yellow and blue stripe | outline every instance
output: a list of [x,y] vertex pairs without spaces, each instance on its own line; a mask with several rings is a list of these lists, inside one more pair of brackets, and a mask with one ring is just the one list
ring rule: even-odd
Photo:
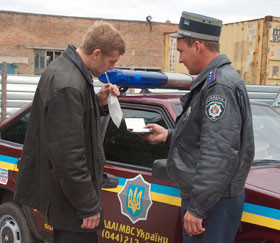
[[[280,230],[280,210],[278,209],[262,206],[248,203],[244,202],[244,209],[242,217],[242,221],[245,222],[270,228]],[[158,202],[180,207],[181,203],[180,192],[178,188],[174,188],[172,187],[155,184],[151,183],[151,197],[152,201]],[[108,189],[104,189],[102,190],[118,193],[121,191],[125,184],[127,178],[118,177],[119,183],[116,188]]]
[[[244,209],[242,217],[242,221],[245,222],[262,226],[278,230],[280,230],[280,210],[278,209],[253,204],[244,202]],[[180,192],[178,188],[171,187],[152,183],[151,186],[151,197],[152,201],[171,205],[180,207],[181,203]],[[4,155],[0,155],[0,168],[7,169],[13,171],[18,171],[17,165],[19,158]],[[104,189],[102,190],[118,193],[121,191],[124,186],[127,179],[122,177],[118,177],[119,183],[116,188],[108,189]]]
[[17,162],[18,164],[19,158],[3,155],[0,155],[0,168],[4,168],[12,171],[18,171]]
[[[157,184],[151,184],[151,197],[152,201],[168,204],[176,206],[181,206],[181,200],[179,190],[178,188],[168,187],[170,186],[165,186]],[[108,189],[102,189],[104,190],[112,192],[118,193],[121,191],[125,184],[126,180],[126,178],[118,177],[119,181],[119,183],[117,187],[116,188]]]
[[254,224],[274,229],[279,230],[280,230],[280,210],[278,209],[262,206],[244,202],[244,208],[242,217],[242,221],[245,222]]

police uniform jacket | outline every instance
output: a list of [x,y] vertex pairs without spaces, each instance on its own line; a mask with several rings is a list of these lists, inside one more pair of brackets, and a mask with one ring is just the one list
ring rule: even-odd
[[102,217],[101,186],[105,158],[101,141],[100,126],[100,113],[96,96],[93,89],[93,82],[90,74],[84,65],[74,46],[68,46],[67,50],[50,64],[41,77],[34,98],[21,160],[19,166],[19,173],[16,186],[14,199],[21,204],[29,206],[42,212],[47,218],[50,225],[58,229],[70,231],[86,231],[81,228],[83,218],[95,215],[100,212]]
[[177,182],[181,190],[181,195],[183,199],[190,200],[188,210],[197,217],[206,218],[208,213],[218,200],[222,197],[234,197],[241,194],[254,156],[254,146],[252,120],[250,105],[245,86],[240,76],[230,64],[230,60],[224,55],[220,55],[211,62],[208,66],[197,78],[193,84],[190,92],[182,98],[183,113],[177,118],[175,129],[169,133],[170,148],[168,158],[168,169],[169,173]]

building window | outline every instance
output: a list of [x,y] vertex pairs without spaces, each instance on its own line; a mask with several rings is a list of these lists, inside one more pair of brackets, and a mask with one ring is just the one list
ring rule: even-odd
[[278,77],[279,77],[279,66],[273,66],[272,69],[272,75]]
[[45,69],[51,62],[52,61],[63,53],[63,50],[34,50],[34,66],[35,74],[42,74]]

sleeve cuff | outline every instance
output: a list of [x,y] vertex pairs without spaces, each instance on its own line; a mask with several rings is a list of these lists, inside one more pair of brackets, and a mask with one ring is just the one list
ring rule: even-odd
[[191,200],[189,204],[188,211],[193,215],[199,218],[207,218],[207,214],[206,211],[205,213],[203,209],[194,204],[195,203]]
[[173,131],[173,129],[168,129],[168,134],[167,138],[165,142],[166,145],[170,146],[170,142]]

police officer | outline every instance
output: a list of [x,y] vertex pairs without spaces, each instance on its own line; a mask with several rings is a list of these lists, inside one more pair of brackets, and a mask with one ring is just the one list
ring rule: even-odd
[[191,242],[218,243],[233,242],[240,223],[244,200],[244,186],[254,155],[254,146],[251,109],[245,86],[240,76],[231,65],[231,61],[224,55],[219,55],[219,40],[222,24],[221,20],[183,11],[181,18],[178,32],[169,36],[177,39],[177,49],[180,54],[180,60],[188,69],[190,74],[198,76],[192,86],[190,92],[181,99],[183,110],[181,114],[177,119],[175,130],[167,130],[156,124],[146,125],[153,130],[153,134],[145,135],[146,139],[152,142],[166,142],[170,144],[167,166],[170,176],[175,179],[180,188],[182,203],[181,209],[182,213],[183,237],[184,243]]

